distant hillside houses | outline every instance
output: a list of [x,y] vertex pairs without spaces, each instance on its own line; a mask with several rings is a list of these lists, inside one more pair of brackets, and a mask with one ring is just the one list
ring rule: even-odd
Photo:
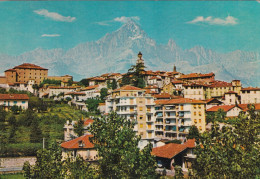
[[197,73],[184,74],[177,71],[175,64],[172,71],[160,71],[144,70],[145,62],[142,58],[142,53],[138,52],[136,63],[132,66],[141,66],[139,70],[139,78],[144,81],[144,87],[136,87],[131,81],[135,74],[131,70],[123,74],[117,73],[106,73],[99,76],[83,79],[79,82],[73,81],[73,77],[69,75],[59,76],[48,76],[48,69],[39,66],[34,64],[25,63],[5,71],[5,76],[0,77],[0,86],[8,89],[13,88],[19,90],[24,90],[29,91],[42,98],[52,98],[55,100],[61,100],[68,101],[70,105],[75,105],[78,109],[87,110],[86,100],[91,99],[100,99],[102,88],[108,88],[107,94],[98,108],[103,114],[115,111],[121,116],[138,121],[136,122],[135,130],[142,138],[143,145],[149,142],[156,143],[155,141],[162,139],[168,140],[177,139],[185,140],[191,126],[194,125],[202,132],[206,130],[206,112],[216,112],[220,109],[224,110],[228,117],[234,117],[238,115],[240,111],[247,111],[246,104],[254,104],[259,107],[260,101],[260,88],[256,87],[243,87],[240,81],[235,79],[230,82],[215,80],[215,74],[211,72],[205,74]]

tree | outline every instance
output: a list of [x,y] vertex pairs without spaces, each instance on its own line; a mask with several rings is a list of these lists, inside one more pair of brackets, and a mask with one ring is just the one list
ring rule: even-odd
[[82,81],[81,79],[79,83],[80,85],[89,86],[89,80],[85,79],[82,79]]
[[175,170],[175,174],[174,178],[177,179],[184,179],[184,176],[181,166],[175,165],[174,170]]
[[8,141],[11,143],[15,143],[15,134],[17,130],[17,124],[16,117],[13,115],[12,115],[8,118],[8,122],[10,126],[9,136]]
[[131,65],[133,66],[128,70],[128,75],[129,73],[132,77],[131,78],[130,84],[131,84],[136,87],[143,88],[145,87],[144,74],[144,69],[145,67],[143,63],[139,63],[135,65]]
[[140,140],[140,136],[137,136],[134,130],[135,122],[118,116],[114,111],[109,116],[98,119],[92,124],[89,130],[94,137],[90,139],[94,144],[98,152],[99,160],[99,173],[101,178],[155,178],[156,176],[155,170],[156,166],[155,158],[151,154],[152,145],[150,144],[140,151],[138,144]]
[[0,105],[0,122],[5,122],[5,120],[7,113],[4,109],[2,105]]
[[68,81],[68,86],[72,86],[73,82],[73,80],[71,79],[69,80]]
[[74,132],[79,136],[82,136],[84,133],[84,120],[82,119],[83,120],[79,120],[76,124],[74,128]]
[[108,94],[108,89],[106,88],[102,88],[100,91],[100,98],[102,101],[103,102],[106,100],[104,99]]
[[113,79],[112,82],[111,87],[113,90],[117,89],[117,83],[115,79]]
[[189,131],[189,133],[187,137],[187,139],[191,139],[196,138],[194,139],[198,140],[200,135],[198,128],[194,125],[192,125]]
[[37,152],[36,161],[35,166],[30,166],[29,162],[25,162],[23,166],[23,172],[25,177],[28,178],[44,178],[48,179],[57,178],[61,178],[59,179],[66,178],[70,179],[79,178],[96,178],[95,175],[95,171],[89,164],[89,163],[78,156],[74,158],[70,155],[69,155],[64,159],[66,160],[62,160],[62,155],[61,148],[55,143],[57,142],[52,142],[51,146],[50,147],[46,149],[42,149]]
[[260,123],[260,115],[254,111],[254,106],[248,106],[248,114],[241,113],[237,119],[237,122],[232,126],[224,126],[220,131],[218,122],[213,120],[212,128],[210,132],[206,132],[202,133],[197,142],[198,145],[196,146],[195,153],[197,156],[193,165],[194,173],[197,177],[202,178],[255,178],[257,175],[257,171],[259,171],[260,161],[260,157],[259,153],[260,149],[259,145]]
[[11,112],[12,110],[13,114],[18,114],[19,110],[19,107],[16,105],[15,105],[11,107]]
[[125,75],[122,77],[122,80],[120,84],[121,87],[127,85],[129,85],[131,80],[129,76],[131,75],[129,73]]
[[43,137],[42,132],[39,126],[39,122],[37,118],[34,118],[31,124],[30,129],[31,127],[30,138],[30,142],[33,143],[37,143],[41,142],[42,138]]
[[87,107],[89,111],[94,113],[98,113],[98,109],[99,103],[103,102],[102,101],[98,99],[92,99],[90,98],[86,100]]
[[223,109],[220,109],[216,112],[211,112],[207,113],[206,118],[206,122],[207,124],[214,121],[224,122],[225,120],[226,114]]

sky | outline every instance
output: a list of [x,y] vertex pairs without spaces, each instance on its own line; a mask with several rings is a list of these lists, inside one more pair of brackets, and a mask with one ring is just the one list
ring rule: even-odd
[[119,28],[125,23],[127,19],[132,19],[139,23],[142,29],[153,39],[158,43],[165,44],[172,38],[182,49],[188,49],[198,45],[219,52],[228,52],[236,50],[251,51],[260,51],[260,1],[230,1],[226,2],[220,1],[124,1],[78,1],[74,2],[70,1],[19,1],[13,2],[5,1],[0,3],[0,54],[17,55],[39,48],[47,49],[60,48],[66,50],[84,42],[95,41],[101,38],[107,33],[113,32]]

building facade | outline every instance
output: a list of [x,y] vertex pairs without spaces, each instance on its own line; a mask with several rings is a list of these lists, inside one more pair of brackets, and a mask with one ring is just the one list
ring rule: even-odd
[[28,109],[28,104],[29,98],[27,94],[0,94],[0,106],[4,106],[3,107],[6,111],[11,110],[9,109],[13,106],[15,106],[22,107],[20,108],[24,110]]

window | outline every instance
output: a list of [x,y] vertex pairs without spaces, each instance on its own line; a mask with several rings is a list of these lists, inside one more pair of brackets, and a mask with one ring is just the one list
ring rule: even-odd
[[201,119],[199,119],[199,123],[201,123]]
[[15,104],[17,104],[17,101],[12,102]]
[[140,128],[143,128],[143,124],[140,124]]
[[142,114],[139,118],[141,121],[143,118]]
[[25,104],[27,102],[23,101],[22,100],[22,104]]
[[196,112],[194,112],[194,116],[196,116]]
[[142,111],[143,111],[143,107],[140,107],[139,110]]

